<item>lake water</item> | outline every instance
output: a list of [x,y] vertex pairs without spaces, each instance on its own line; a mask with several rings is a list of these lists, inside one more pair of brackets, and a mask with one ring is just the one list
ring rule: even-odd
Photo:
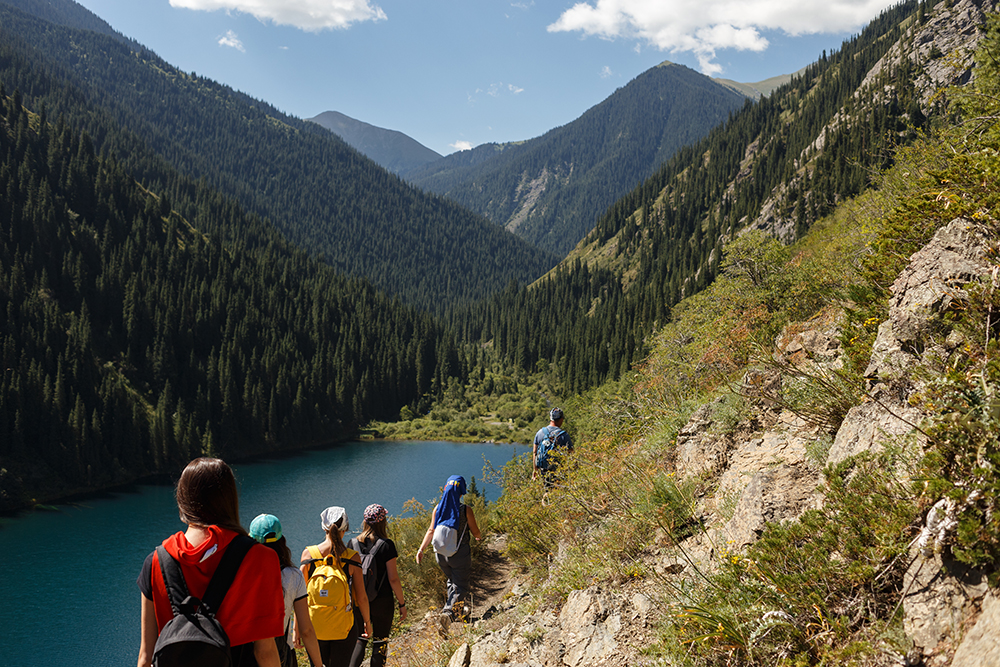
[[[138,485],[69,505],[60,505],[57,511],[34,511],[12,518],[0,518],[0,664],[10,667],[53,666],[105,667],[136,664],[139,636],[139,592],[135,582],[143,560],[166,536],[185,528],[178,518],[172,485]],[[376,502],[385,506],[391,516],[402,516],[402,504],[412,498],[431,506],[448,477],[457,474],[476,481],[489,500],[496,500],[500,489],[488,483],[483,472],[485,460],[498,469],[515,456],[529,451],[528,446],[431,442],[386,442],[346,443],[326,449],[304,452],[286,458],[233,465],[240,487],[241,520],[246,527],[258,513],[274,513],[280,520],[294,559],[306,545],[322,541],[319,514],[325,507],[338,504],[347,508],[352,534],[360,529],[364,507]]]

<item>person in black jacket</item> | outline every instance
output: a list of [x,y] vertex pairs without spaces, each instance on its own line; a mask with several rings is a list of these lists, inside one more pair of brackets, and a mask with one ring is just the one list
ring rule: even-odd
[[[373,599],[369,599],[370,616],[373,629],[371,667],[383,667],[386,662],[389,636],[398,605],[401,621],[405,621],[407,617],[406,604],[396,563],[398,553],[393,541],[387,535],[387,511],[380,504],[372,504],[365,508],[361,534],[348,545],[362,555],[374,554],[375,572],[378,579],[376,593]],[[350,667],[359,667],[363,661],[369,640],[359,636],[352,659]]]

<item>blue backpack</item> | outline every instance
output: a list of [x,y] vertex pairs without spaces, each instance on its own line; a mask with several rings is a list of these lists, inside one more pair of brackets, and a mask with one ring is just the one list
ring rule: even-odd
[[537,468],[547,471],[554,467],[554,461],[549,460],[552,453],[561,442],[561,436],[566,432],[562,429],[557,427],[545,427],[546,434],[542,441],[537,446],[535,463]]

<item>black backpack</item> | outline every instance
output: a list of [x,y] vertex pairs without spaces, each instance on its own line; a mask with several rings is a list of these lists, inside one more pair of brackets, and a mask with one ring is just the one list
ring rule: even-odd
[[154,646],[153,665],[157,667],[232,667],[229,638],[215,616],[246,554],[255,543],[253,539],[243,536],[237,536],[231,541],[223,555],[209,583],[202,601],[191,596],[179,564],[162,545],[157,547],[158,559],[174,617],[165,624]]
[[384,540],[377,538],[375,543],[371,548],[367,548],[356,538],[351,540],[350,547],[356,551],[361,555],[361,566],[364,579],[365,587],[369,602],[376,598],[386,573],[379,571],[378,562],[375,556],[377,552],[384,543]]

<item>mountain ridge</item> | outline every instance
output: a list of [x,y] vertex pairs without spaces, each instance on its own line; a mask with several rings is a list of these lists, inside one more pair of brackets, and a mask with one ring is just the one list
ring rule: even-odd
[[444,195],[500,224],[537,246],[563,256],[591,229],[596,216],[686,144],[698,139],[746,102],[746,97],[686,67],[667,61],[647,70],[573,121],[532,139],[504,144],[484,144],[472,150],[447,156],[416,171],[402,172],[403,176],[420,187]]
[[[422,192],[382,168],[318,125],[284,115],[269,105],[203,77],[179,71],[142,46],[84,28],[73,29],[49,22],[0,2],[2,45],[9,56],[0,67],[0,76],[10,88],[25,90],[25,104],[36,109],[45,104],[52,115],[64,114],[92,137],[99,150],[110,149],[143,181],[142,160],[153,154],[196,179],[201,178],[274,224],[298,246],[319,254],[340,272],[367,278],[381,289],[428,310],[439,310],[453,303],[477,299],[512,280],[527,283],[555,264],[556,258],[495,227],[481,217],[442,198]],[[100,110],[78,111],[80,101],[86,100]],[[48,12],[48,3],[35,2],[40,14]]]
[[329,110],[307,119],[332,131],[354,148],[369,157],[388,170],[396,174],[417,169],[442,157],[439,153],[423,145],[402,132],[378,127],[336,111]]

